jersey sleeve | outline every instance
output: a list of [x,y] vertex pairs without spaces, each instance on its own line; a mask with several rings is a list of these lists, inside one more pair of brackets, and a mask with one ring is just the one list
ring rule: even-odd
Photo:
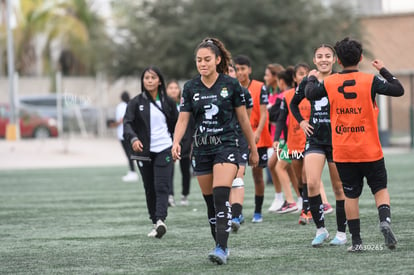
[[317,78],[313,76],[310,76],[307,83],[305,87],[305,95],[308,100],[318,100],[325,96],[327,96],[327,92],[324,85],[324,82],[319,82]]
[[180,103],[180,112],[191,112],[193,111],[192,100],[192,95],[193,93],[191,87],[191,82],[187,82],[184,86],[182,95]]
[[233,90],[233,107],[236,107],[245,106],[246,104],[245,94],[241,86],[237,80],[235,78],[234,81],[231,82]]
[[399,80],[392,75],[386,68],[381,68],[380,73],[382,77],[376,76],[374,78],[372,88],[372,98],[374,102],[375,96],[376,94],[380,94],[385,95],[392,96],[396,97],[401,96],[404,94],[404,89]]
[[282,131],[284,131],[284,133],[287,133],[286,128],[286,122],[288,114],[288,111],[286,99],[284,98],[280,106],[280,113],[278,119],[276,123],[276,129],[274,139],[274,141],[279,141]]
[[243,93],[244,91],[245,99],[246,109],[250,109],[253,108],[253,100],[251,96],[249,90],[243,87],[242,86]]
[[267,89],[265,85],[262,85],[262,87],[260,93],[260,105],[266,105],[266,107],[269,103],[268,97],[269,97]]
[[290,107],[291,112],[295,118],[298,122],[299,123],[304,119],[300,113],[299,106],[300,102],[305,98],[305,87],[307,83],[307,79],[306,76],[296,89],[293,97],[289,107]]

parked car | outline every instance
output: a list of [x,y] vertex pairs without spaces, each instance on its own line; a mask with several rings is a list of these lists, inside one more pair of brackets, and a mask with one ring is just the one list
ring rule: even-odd
[[[62,100],[63,132],[76,132],[80,131],[82,126],[84,126],[87,132],[98,133],[98,118],[99,114],[98,109],[92,106],[86,101],[79,97],[63,95]],[[57,119],[57,94],[52,94],[50,95],[40,95],[19,97],[19,102],[37,111],[43,115]]]
[[[45,117],[34,111],[22,105],[18,108],[19,116],[18,123],[20,127],[20,137],[31,137],[38,138],[57,137],[58,135],[57,124],[56,119],[49,117]],[[10,114],[10,106],[5,103],[0,103],[0,137],[4,138],[6,134],[6,126],[9,122]]]

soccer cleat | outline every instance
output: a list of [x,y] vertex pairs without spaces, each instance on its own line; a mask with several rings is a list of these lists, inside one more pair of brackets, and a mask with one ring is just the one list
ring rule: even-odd
[[303,209],[300,215],[298,223],[301,225],[305,225],[309,223],[308,219],[308,215],[306,214],[305,213]]
[[183,206],[188,206],[189,204],[189,202],[187,196],[182,195],[180,204]]
[[390,223],[389,223],[386,221],[382,221],[380,224],[380,229],[382,233],[384,236],[385,241],[385,245],[390,249],[392,250],[395,249],[397,242],[397,240],[391,228]]
[[312,242],[312,246],[315,247],[320,247],[323,243],[323,242],[329,238],[329,234],[327,230],[326,229],[322,227],[322,228],[317,229],[317,232],[315,237]]
[[348,250],[346,251],[353,253],[358,252],[360,252],[358,253],[363,252],[363,247],[362,243],[360,244],[354,244],[346,249]]
[[263,221],[262,214],[260,213],[254,213],[252,221],[254,223],[261,223]]
[[168,200],[168,206],[173,207],[175,207],[176,206],[173,195],[169,195]]
[[302,197],[299,197],[296,203],[297,207],[297,209],[293,212],[298,213],[302,211],[303,204],[303,200]]
[[240,214],[239,219],[240,220],[240,224],[243,224],[245,222],[245,218],[244,218],[243,214]]
[[232,232],[237,233],[240,227],[240,220],[237,216],[236,218],[233,218],[231,222],[231,224]]
[[224,250],[218,245],[217,245],[208,255],[209,260],[214,263],[216,263],[219,265],[225,264],[227,263],[227,259],[229,255],[229,253],[228,249]]
[[283,200],[277,199],[275,198],[272,203],[268,210],[268,212],[273,213],[274,213],[280,208],[281,208],[284,202]]
[[329,203],[325,203],[327,204],[323,204],[323,208],[324,214],[328,214],[332,213],[334,209],[332,207]]
[[298,209],[297,206],[295,202],[291,203],[288,203],[286,200],[280,209],[279,207],[279,209],[275,212],[279,214],[280,214],[293,212],[297,210]]
[[337,246],[343,245],[346,244],[347,241],[346,234],[345,232],[337,232],[335,238],[330,241],[330,245]]
[[311,211],[308,211],[307,216],[308,223],[314,222],[313,221],[313,219]]
[[138,174],[134,171],[129,171],[126,175],[122,177],[122,181],[126,182],[130,182],[137,181],[138,179]]
[[157,235],[154,237],[158,238],[162,238],[162,236],[166,233],[167,229],[167,226],[165,224],[162,220],[158,220],[156,224],[155,228]]
[[147,236],[150,237],[156,237],[157,233],[156,228],[156,224],[154,224],[153,227],[153,229],[149,232]]

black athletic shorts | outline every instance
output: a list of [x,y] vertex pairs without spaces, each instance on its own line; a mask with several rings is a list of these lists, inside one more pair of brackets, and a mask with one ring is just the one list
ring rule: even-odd
[[369,162],[351,163],[335,162],[339,175],[343,185],[343,189],[346,197],[351,198],[357,198],[361,195],[363,187],[363,178],[365,177],[370,188],[373,195],[374,194],[383,189],[387,188],[387,174],[385,166],[384,158],[377,161]]
[[321,154],[326,156],[327,162],[333,162],[332,150],[332,146],[330,145],[321,145],[313,143],[309,143],[307,142],[305,146],[305,150],[304,155],[311,153],[316,153]]
[[249,150],[247,141],[246,140],[243,135],[239,140],[239,160],[238,162],[240,166],[247,166],[249,154]]
[[238,163],[240,158],[239,155],[239,149],[236,147],[228,147],[230,148],[225,148],[215,154],[207,155],[192,156],[192,164],[195,177],[196,176],[204,175],[213,173],[213,165],[220,163],[230,163],[234,164],[239,167]]
[[257,148],[257,149],[259,157],[258,167],[263,167],[261,168],[267,167],[268,156],[267,151],[268,148],[266,147],[261,147]]

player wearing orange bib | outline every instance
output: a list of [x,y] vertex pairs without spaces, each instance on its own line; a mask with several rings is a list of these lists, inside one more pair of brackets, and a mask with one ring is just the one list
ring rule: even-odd
[[318,74],[315,70],[310,72],[308,82],[305,89],[306,97],[310,100],[316,100],[328,95],[330,106],[330,114],[332,134],[333,159],[336,164],[342,182],[345,195],[345,210],[349,228],[352,238],[352,246],[347,250],[351,252],[360,251],[364,249],[360,235],[359,199],[363,186],[363,178],[367,177],[367,182],[374,196],[379,215],[380,229],[385,239],[386,246],[391,249],[395,249],[397,241],[391,228],[390,199],[387,187],[387,175],[381,145],[379,139],[377,121],[379,111],[375,101],[376,94],[380,94],[392,96],[401,96],[405,93],[402,85],[384,66],[383,62],[375,59],[372,64],[386,80],[374,75],[358,72],[358,65],[362,58],[362,46],[360,42],[346,38],[336,43],[335,48],[339,64],[345,69],[340,73],[326,77],[320,84],[317,78]]
[[264,191],[263,168],[266,167],[268,158],[267,155],[267,149],[273,145],[269,131],[269,124],[267,111],[268,99],[268,93],[263,82],[249,79],[252,70],[250,59],[246,56],[241,55],[234,58],[237,73],[237,77],[241,85],[249,90],[253,101],[253,106],[250,118],[250,123],[254,133],[257,148],[259,155],[259,165],[252,168],[253,179],[255,186],[255,209],[252,221],[255,223],[262,222],[262,208],[264,197]]

